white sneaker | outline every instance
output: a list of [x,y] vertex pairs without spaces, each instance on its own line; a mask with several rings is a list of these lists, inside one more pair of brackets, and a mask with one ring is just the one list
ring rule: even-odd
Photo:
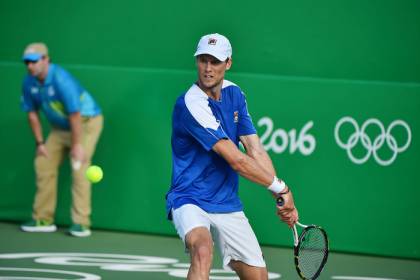
[[57,229],[56,225],[51,222],[44,220],[32,220],[28,222],[23,224],[20,226],[21,230],[25,231],[26,232],[55,232]]

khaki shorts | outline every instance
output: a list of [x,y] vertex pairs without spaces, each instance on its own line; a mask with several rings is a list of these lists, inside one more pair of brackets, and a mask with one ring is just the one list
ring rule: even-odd
[[245,215],[242,211],[238,212],[214,214],[206,212],[197,206],[192,204],[186,204],[175,210],[172,210],[173,222],[178,233],[185,245],[185,236],[193,229],[197,227],[206,227],[211,233],[213,240],[220,252],[223,260],[223,268],[230,270],[229,264],[231,260],[240,261],[251,266],[262,267],[266,267],[262,252],[256,237]]

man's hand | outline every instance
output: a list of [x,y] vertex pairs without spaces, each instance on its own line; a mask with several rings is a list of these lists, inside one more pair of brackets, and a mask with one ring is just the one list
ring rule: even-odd
[[83,146],[80,144],[82,140],[82,118],[80,112],[76,112],[69,115],[69,120],[71,128],[71,141],[72,145],[70,153],[72,164],[74,170],[78,170],[86,160],[85,152]]
[[43,156],[47,158],[49,157],[48,152],[45,145],[43,144],[41,144],[37,146],[36,151],[36,155],[39,156]]
[[[284,222],[290,226],[288,227],[293,227],[293,226],[298,220],[299,219],[298,212],[295,206],[292,193],[289,189],[288,192],[280,195],[282,198],[284,203],[282,206],[278,205],[277,206],[277,214],[283,222]],[[279,195],[275,195],[276,199]]]
[[72,146],[70,154],[72,161],[73,169],[78,170],[81,166],[82,164],[85,160],[85,152],[83,146],[80,144],[76,144]]

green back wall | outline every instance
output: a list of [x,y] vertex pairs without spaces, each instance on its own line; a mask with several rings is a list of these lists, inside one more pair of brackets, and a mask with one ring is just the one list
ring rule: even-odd
[[[33,139],[24,114],[19,109],[20,86],[25,70],[19,59],[26,44],[33,41],[45,41],[49,46],[53,61],[67,67],[95,97],[103,109],[106,124],[93,161],[104,168],[104,180],[93,187],[93,222],[95,227],[163,234],[176,234],[171,223],[165,220],[164,197],[170,183],[170,120],[172,107],[177,96],[187,89],[195,78],[193,52],[199,37],[205,33],[218,32],[227,35],[232,41],[234,65],[226,77],[239,85],[247,95],[250,113],[280,176],[293,188],[302,223],[319,223],[330,232],[332,250],[420,258],[420,221],[416,203],[420,193],[417,177],[420,161],[420,145],[418,141],[420,98],[420,64],[419,1],[346,1],[296,2],[269,1],[257,3],[238,1],[215,1],[208,7],[193,1],[174,2],[170,1],[75,1],[59,3],[55,1],[1,1],[0,6],[0,79],[2,86],[1,117],[0,218],[21,221],[29,218],[34,191],[33,157],[34,151]],[[246,211],[261,242],[265,244],[290,245],[291,235],[287,228],[277,220],[272,200],[264,189],[242,179],[240,191]],[[394,138],[380,142],[380,126],[370,125],[366,128],[365,142],[377,147],[362,165],[351,162],[349,154],[362,159],[368,151],[359,141],[350,152],[338,146],[334,132],[339,119],[350,116],[360,127],[370,119],[375,119],[387,129],[399,119],[408,125],[409,131],[398,124],[389,132]],[[69,165],[66,161],[60,173],[57,224],[68,224],[70,197]],[[393,157],[393,142],[400,148],[408,141],[410,134],[411,140],[404,151],[399,151],[389,165],[381,165],[375,158],[389,159]],[[346,142],[355,130],[345,122],[339,130],[339,138]],[[412,240],[412,246],[406,247],[406,240]],[[407,230],[401,239],[402,228]]]

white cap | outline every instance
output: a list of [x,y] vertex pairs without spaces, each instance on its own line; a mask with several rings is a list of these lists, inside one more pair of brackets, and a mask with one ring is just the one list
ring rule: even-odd
[[43,57],[48,55],[48,49],[47,47],[44,43],[40,42],[35,42],[37,43],[32,43],[27,46],[24,51],[24,53],[22,59],[25,60],[33,61],[37,61]]
[[232,48],[230,43],[228,39],[224,36],[220,34],[216,33],[215,34],[211,34],[203,36],[198,43],[196,53],[195,51],[194,57],[203,54],[207,54],[211,55],[215,57],[220,61],[224,61],[232,56]]

